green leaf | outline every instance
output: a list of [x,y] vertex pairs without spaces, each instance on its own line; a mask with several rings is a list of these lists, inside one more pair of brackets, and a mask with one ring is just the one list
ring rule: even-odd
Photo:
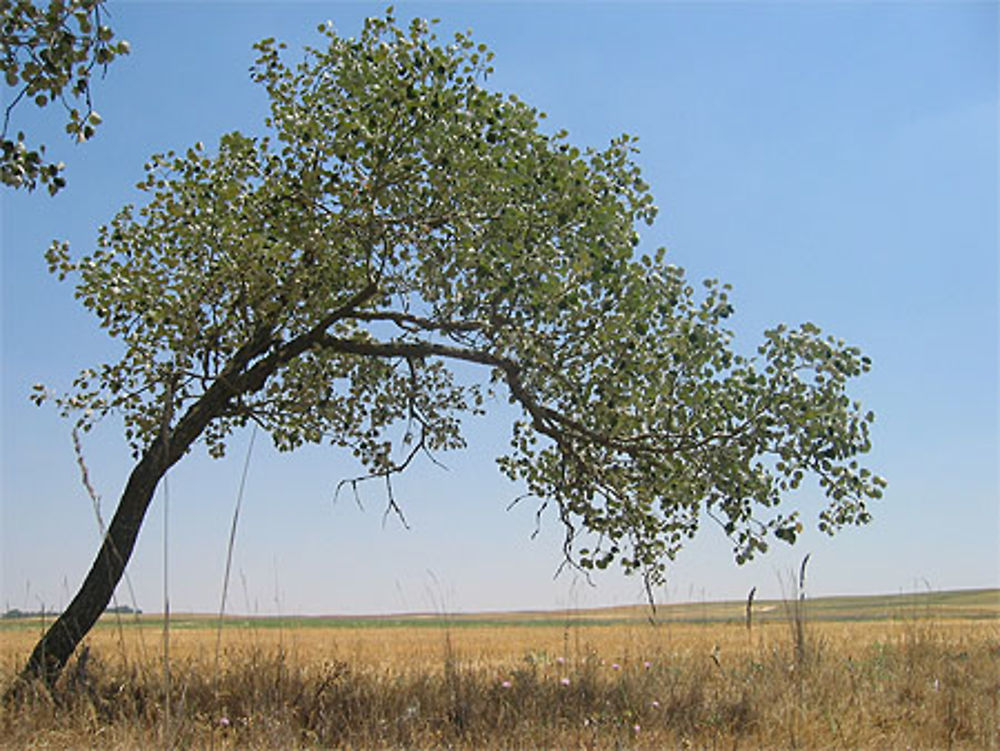
[[[442,47],[422,24],[405,33],[383,17],[369,20],[359,36],[346,38],[323,26],[321,47],[288,64],[274,39],[261,40],[252,74],[270,98],[271,112],[257,134],[224,134],[217,144],[151,158],[141,208],[124,207],[99,234],[96,249],[79,259],[57,245],[47,255],[52,273],[74,277],[77,296],[126,352],[58,402],[68,412],[116,413],[137,455],[159,438],[166,408],[204,420],[199,439],[213,456],[223,454],[228,437],[251,420],[266,429],[281,451],[323,441],[352,452],[366,474],[384,480],[423,456],[464,447],[467,417],[493,405],[483,394],[503,396],[521,412],[499,467],[526,492],[553,505],[566,526],[566,551],[583,569],[605,569],[614,561],[654,583],[709,514],[725,529],[741,562],[767,550],[771,535],[794,544],[802,530],[788,496],[812,474],[827,499],[819,521],[824,532],[869,521],[866,501],[881,496],[884,481],[856,461],[869,447],[868,424],[873,419],[848,393],[866,358],[838,339],[822,339],[818,325],[774,326],[751,358],[722,322],[734,313],[724,286],[714,279],[693,286],[661,247],[650,255],[636,250],[639,222],[652,221],[650,191],[636,162],[634,139],[624,136],[599,149],[571,144],[565,131],[540,131],[538,111],[515,96],[484,89],[488,50],[470,40]],[[73,110],[68,130],[89,138],[101,118]]]

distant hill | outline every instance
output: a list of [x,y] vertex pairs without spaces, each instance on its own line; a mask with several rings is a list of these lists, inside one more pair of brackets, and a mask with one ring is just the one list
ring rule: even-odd
[[[516,625],[527,626],[590,626],[613,625],[652,619],[658,622],[709,623],[743,622],[746,615],[746,601],[665,604],[657,606],[654,614],[647,605],[538,611],[459,613],[409,613],[374,616],[226,616],[225,627],[285,628],[304,627],[357,628],[426,627],[430,628]],[[801,603],[807,618],[818,621],[866,621],[920,619],[926,618],[1000,620],[1000,589],[970,589],[881,595],[810,597]],[[792,601],[756,599],[753,603],[753,622],[783,621],[789,618]],[[177,627],[199,628],[216,622],[217,616],[206,614],[173,614],[170,621]],[[126,627],[137,624],[150,625],[162,623],[162,615],[148,614],[124,623]],[[18,613],[4,616],[24,623],[25,619],[42,615]]]
[[[933,591],[884,595],[833,596],[804,599],[802,604],[808,617],[815,620],[889,620],[903,618],[921,618],[1000,619],[1000,589],[968,589],[970,590]],[[613,622],[654,619],[658,621],[699,622],[743,621],[746,614],[746,600],[694,603],[658,604],[654,613],[647,604],[578,610],[461,614],[447,616],[447,620],[455,622],[491,620],[507,620],[525,623],[540,621],[551,622],[557,619],[578,622]],[[783,620],[787,618],[791,600],[753,600],[753,616],[755,620]],[[393,615],[391,619],[443,619],[442,614]],[[376,617],[363,620],[376,621]]]

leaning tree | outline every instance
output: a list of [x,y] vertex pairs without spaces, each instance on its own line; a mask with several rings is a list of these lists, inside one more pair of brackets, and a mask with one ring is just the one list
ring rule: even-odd
[[486,410],[491,392],[503,395],[521,410],[499,468],[540,502],[552,504],[565,526],[565,557],[581,568],[605,568],[614,560],[653,583],[706,516],[721,523],[740,562],[767,548],[771,536],[793,543],[801,527],[797,512],[781,513],[778,503],[808,475],[816,476],[830,501],[818,520],[825,531],[869,520],[865,500],[878,497],[883,482],[853,458],[869,449],[871,415],[845,393],[848,380],[870,368],[859,350],[823,336],[813,325],[769,330],[753,357],[735,353],[725,322],[732,312],[726,286],[708,280],[698,292],[660,251],[640,254],[636,224],[653,220],[656,210],[633,159],[634,143],[625,135],[602,150],[581,150],[540,128],[537,109],[484,87],[492,53],[463,34],[443,47],[422,20],[402,29],[390,15],[368,20],[357,40],[321,26],[325,44],[291,66],[273,39],[260,42],[253,74],[272,100],[265,137],[226,134],[211,154],[199,144],[184,154],[157,155],[146,166],[146,205],[122,209],[100,233],[93,252],[75,259],[64,242],[51,246],[48,262],[58,277],[75,276],[77,297],[124,346],[122,359],[83,372],[58,405],[85,430],[107,415],[119,416],[137,459],[93,565],[75,598],[35,647],[23,674],[52,682],[113,596],[160,478],[199,441],[219,457],[233,432],[254,422],[283,450],[325,441],[351,450],[372,476],[390,478],[420,453],[463,447],[462,417]]

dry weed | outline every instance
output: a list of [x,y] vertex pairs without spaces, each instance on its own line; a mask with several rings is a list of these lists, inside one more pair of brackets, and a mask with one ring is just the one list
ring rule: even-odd
[[[804,638],[791,637],[786,623],[760,624],[749,635],[742,624],[581,625],[549,626],[227,629],[218,673],[215,669],[213,628],[177,630],[171,639],[171,723],[164,723],[163,676],[155,628],[99,629],[52,694],[34,687],[17,704],[3,708],[0,746],[7,748],[445,748],[995,748],[999,746],[1000,644],[996,622],[910,620],[901,622],[807,624]],[[8,630],[2,652],[5,685],[30,647],[35,634]]]

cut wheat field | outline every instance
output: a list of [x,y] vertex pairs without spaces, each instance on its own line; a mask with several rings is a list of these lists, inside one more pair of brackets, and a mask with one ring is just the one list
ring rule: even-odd
[[[162,617],[105,616],[52,694],[34,688],[1,709],[0,748],[197,748],[240,749],[301,748],[636,748],[984,749],[1000,747],[1000,592],[994,590],[886,598],[829,598],[800,603],[756,603],[749,629],[741,602],[661,607],[652,623],[645,608],[619,608],[598,611],[351,619],[340,618],[227,619],[220,630],[216,618],[178,615],[169,622],[169,661],[165,661]],[[0,622],[0,679],[10,686],[42,627],[37,619]]]

